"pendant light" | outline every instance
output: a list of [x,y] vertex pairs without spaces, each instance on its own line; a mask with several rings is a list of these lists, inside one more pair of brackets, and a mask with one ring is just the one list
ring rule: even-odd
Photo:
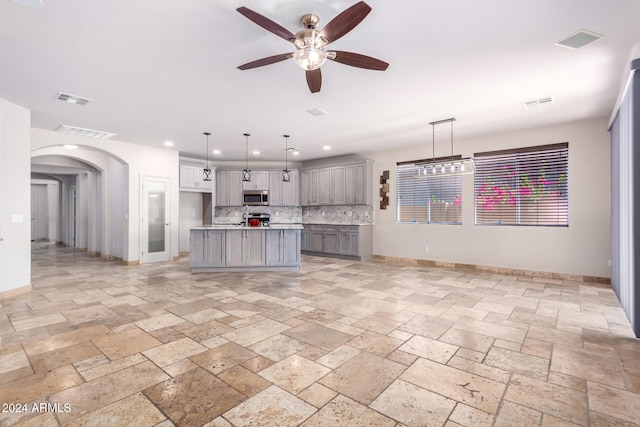
[[286,134],[282,136],[285,138],[285,168],[282,172],[282,181],[285,182],[290,182],[291,177],[290,176],[290,171],[288,168],[288,139],[290,136]]
[[[460,156],[454,156],[453,141],[453,123],[456,119],[450,118],[429,123],[432,127],[432,159],[429,163],[416,166],[415,174],[419,176],[430,176],[434,177],[439,176],[454,175],[473,174],[475,171],[475,166],[473,158],[460,158]],[[436,161],[435,156],[435,126],[449,122],[451,127],[450,136],[451,153],[449,161],[441,158]]]
[[203,170],[203,181],[212,181],[211,170],[209,166],[209,161],[208,157],[209,151],[209,139],[210,133],[208,132],[203,132],[206,137],[206,166]]
[[248,165],[248,152],[249,154],[248,147],[248,139],[250,135],[249,133],[244,133],[244,135],[246,139],[246,152],[245,150],[246,158],[245,168],[242,172],[242,178],[243,182],[250,182],[251,180],[251,170],[249,170]]

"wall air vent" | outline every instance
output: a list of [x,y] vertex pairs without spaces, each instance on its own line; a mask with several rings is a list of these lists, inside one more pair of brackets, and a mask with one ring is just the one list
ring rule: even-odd
[[557,45],[565,47],[572,49],[577,49],[602,37],[602,35],[585,30],[581,30],[577,32],[566,37],[555,43]]
[[116,135],[115,133],[111,133],[103,131],[89,129],[72,126],[66,125],[62,125],[55,129],[59,132],[75,135],[95,138],[102,139],[107,139],[112,137]]
[[545,106],[550,105],[554,102],[552,97],[547,97],[543,98],[522,102],[525,109],[530,109]]
[[62,101],[74,104],[84,105],[91,101],[91,99],[86,98],[61,92],[60,92],[56,95],[56,99]]

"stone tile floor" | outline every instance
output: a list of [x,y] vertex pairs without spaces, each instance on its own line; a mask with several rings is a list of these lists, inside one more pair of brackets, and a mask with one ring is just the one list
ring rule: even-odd
[[301,273],[190,274],[187,259],[171,263],[127,267],[68,249],[40,244],[33,249],[33,292],[0,302],[0,403],[0,426],[298,426],[640,426],[640,340],[636,340],[612,290],[603,285],[521,277],[462,270],[304,257]]

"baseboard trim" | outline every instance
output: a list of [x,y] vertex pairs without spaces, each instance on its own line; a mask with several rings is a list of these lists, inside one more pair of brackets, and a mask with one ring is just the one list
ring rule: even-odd
[[455,268],[480,271],[491,273],[506,275],[521,276],[542,279],[546,279],[563,281],[592,283],[607,286],[611,284],[610,278],[547,272],[489,266],[449,262],[407,258],[393,257],[378,255],[373,255],[373,260],[406,265],[412,265],[428,267],[434,267]]
[[11,298],[22,295],[28,293],[32,291],[32,285],[30,284],[21,287],[2,292],[0,292],[0,300],[3,300]]

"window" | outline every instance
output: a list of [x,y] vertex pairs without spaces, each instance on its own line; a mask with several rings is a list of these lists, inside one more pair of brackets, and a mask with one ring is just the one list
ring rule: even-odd
[[[404,223],[424,223],[461,224],[461,210],[462,204],[461,175],[447,175],[441,176],[428,174],[417,174],[420,167],[424,172],[430,163],[440,162],[444,159],[434,159],[430,161],[419,161],[401,162],[397,164],[397,222]],[[452,159],[448,157],[444,160]]]
[[568,226],[568,143],[474,154],[476,171],[474,177],[475,209],[475,224],[552,226]]

